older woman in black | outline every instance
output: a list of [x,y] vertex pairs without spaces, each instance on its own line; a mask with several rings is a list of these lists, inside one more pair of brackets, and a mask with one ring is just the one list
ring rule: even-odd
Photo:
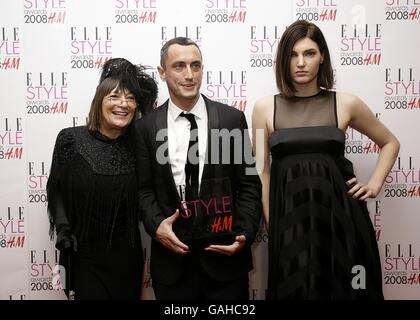
[[157,84],[144,71],[144,67],[137,66],[122,58],[108,60],[104,65],[98,86],[92,102],[86,126],[63,129],[57,136],[47,188],[48,196],[48,208],[51,227],[50,232],[52,237],[55,229],[57,236],[56,246],[60,251],[60,264],[66,267],[66,282],[63,286],[69,298],[82,299],[138,299],[140,294],[143,261],[141,240],[139,230],[139,219],[137,197],[136,163],[134,153],[135,138],[132,130],[132,126],[139,112],[143,114],[151,109],[157,94]]

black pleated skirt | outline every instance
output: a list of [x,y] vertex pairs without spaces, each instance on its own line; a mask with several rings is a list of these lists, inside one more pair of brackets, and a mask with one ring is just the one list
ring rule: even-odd
[[374,231],[365,202],[352,199],[346,194],[347,188],[342,173],[331,155],[318,153],[316,154],[296,154],[272,159],[270,187],[269,249],[268,299],[383,299],[380,257]]

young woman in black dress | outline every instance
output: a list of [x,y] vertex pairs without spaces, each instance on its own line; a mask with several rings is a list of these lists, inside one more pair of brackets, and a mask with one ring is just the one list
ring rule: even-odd
[[[331,91],[333,83],[333,75],[328,48],[321,30],[312,23],[301,20],[289,25],[279,42],[276,60],[276,79],[280,94],[262,98],[256,102],[253,113],[254,143],[257,165],[263,185],[263,209],[269,235],[269,254],[268,299],[383,299],[380,258],[372,224],[367,209],[365,200],[377,196],[398,154],[399,144],[394,135],[377,119],[364,102],[352,94]],[[355,177],[351,162],[344,157],[345,131],[349,126],[366,135],[380,147],[380,153],[374,172],[366,185]]]

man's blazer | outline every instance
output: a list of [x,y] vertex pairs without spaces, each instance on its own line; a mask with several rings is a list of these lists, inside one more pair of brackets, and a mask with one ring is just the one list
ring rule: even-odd
[[[239,252],[231,256],[201,250],[184,255],[174,253],[166,248],[154,239],[157,228],[164,219],[174,214],[180,203],[180,198],[175,185],[169,161],[162,162],[162,154],[168,159],[167,136],[167,123],[168,101],[152,112],[139,119],[135,125],[137,136],[136,148],[138,168],[139,192],[139,201],[142,219],[146,230],[152,238],[151,251],[151,275],[153,280],[163,284],[170,285],[176,282],[185,270],[185,266],[190,260],[192,254],[199,255],[200,263],[209,276],[219,281],[232,280],[243,276],[253,268],[251,249],[251,245],[259,228],[262,209],[261,198],[261,183],[256,171],[252,157],[251,144],[247,130],[247,124],[243,112],[223,104],[210,100],[204,96],[208,117],[208,127],[207,154],[202,176],[202,181],[206,179],[230,178],[234,210],[233,231],[236,235],[245,235],[247,240],[244,248]],[[235,145],[237,141],[230,137],[227,144],[221,144],[222,137],[210,133],[214,129],[241,132],[242,154],[242,161],[235,160]],[[213,149],[213,145],[220,146],[217,154]],[[220,139],[219,144],[215,143],[210,139]],[[230,159],[229,163],[223,165],[223,160]],[[225,156],[228,151],[229,157]]]

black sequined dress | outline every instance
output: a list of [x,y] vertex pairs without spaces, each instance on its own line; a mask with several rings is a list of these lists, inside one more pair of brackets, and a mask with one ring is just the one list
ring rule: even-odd
[[67,278],[66,292],[73,289],[76,299],[139,299],[143,262],[141,240],[139,230],[139,219],[137,199],[137,183],[135,169],[134,140],[129,132],[118,138],[113,140],[97,132],[91,132],[85,126],[63,129],[57,136],[47,188],[48,200],[48,209],[52,233],[66,230],[77,238],[77,251],[60,251],[60,264],[65,265]]
[[269,251],[268,299],[383,299],[380,258],[373,228],[365,202],[350,198],[347,194],[346,181],[354,176],[351,162],[344,157],[345,133],[337,127],[336,100],[336,93],[322,90],[316,96],[287,99],[280,95],[274,96],[274,131],[269,139],[272,159],[270,178]]

